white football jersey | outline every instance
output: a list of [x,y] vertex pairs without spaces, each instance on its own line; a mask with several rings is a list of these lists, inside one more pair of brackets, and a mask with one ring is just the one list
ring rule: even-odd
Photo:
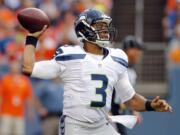
[[115,88],[120,97],[122,103],[132,98],[135,92],[132,86],[130,85],[127,73],[128,60],[126,54],[122,50],[109,48],[104,49],[104,58],[102,55],[102,59],[97,58],[91,55],[84,51],[83,47],[76,45],[78,46],[63,46],[57,49],[54,59],[47,61],[36,62],[34,66],[32,76],[44,79],[49,79],[54,78],[58,76],[61,78],[64,85],[64,105],[63,114],[78,120],[86,122],[95,122],[105,118],[108,111],[111,105],[111,100],[113,88]]
[[127,71],[130,83],[131,83],[133,87],[135,87],[137,78],[137,76],[136,72],[134,68],[128,68]]

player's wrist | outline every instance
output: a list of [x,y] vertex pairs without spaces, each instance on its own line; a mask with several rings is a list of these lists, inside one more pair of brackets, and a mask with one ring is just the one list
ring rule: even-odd
[[26,41],[25,45],[34,45],[32,46],[36,47],[38,40],[38,38],[31,35],[29,35],[26,37]]
[[153,102],[149,100],[148,99],[145,103],[145,107],[146,111],[154,111],[156,110],[152,107],[151,103]]

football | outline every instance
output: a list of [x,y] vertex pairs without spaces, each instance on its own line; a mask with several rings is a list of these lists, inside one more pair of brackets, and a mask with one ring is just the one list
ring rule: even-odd
[[50,21],[47,15],[41,10],[37,8],[27,8],[20,10],[17,14],[17,18],[22,27],[29,31],[31,33],[32,33],[42,30],[42,29],[46,24],[49,28],[50,22]]

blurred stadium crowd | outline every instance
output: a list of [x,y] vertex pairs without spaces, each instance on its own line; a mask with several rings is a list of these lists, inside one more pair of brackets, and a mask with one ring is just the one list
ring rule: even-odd
[[169,51],[169,59],[172,63],[176,64],[180,63],[180,0],[167,0],[167,6],[165,8],[165,16],[162,21],[163,26],[164,30],[164,36],[166,39],[168,43]]
[[[59,87],[59,83],[54,83],[58,80],[48,81],[34,79],[30,80],[20,74],[20,63],[25,41],[26,32],[18,23],[16,17],[17,12],[22,9],[28,7],[36,7],[41,9],[46,12],[49,17],[51,21],[51,25],[48,29],[46,33],[41,37],[37,51],[37,55],[36,53],[37,60],[43,60],[52,58],[54,53],[58,46],[65,44],[78,44],[79,42],[76,37],[74,30],[74,21],[76,17],[79,13],[85,9],[90,8],[95,8],[101,10],[107,14],[111,14],[111,10],[113,7],[113,0],[0,0],[0,81],[0,116],[9,115],[20,117],[24,117],[24,112],[23,108],[26,100],[30,109],[34,108],[40,115],[42,121],[44,117],[47,113],[47,109],[51,109],[52,113],[47,115],[56,116],[57,111],[60,114],[62,110],[62,105],[56,103],[52,105],[54,100],[48,100],[56,95],[60,96],[63,94],[56,89]],[[162,25],[164,32],[164,36],[168,44],[168,54],[170,62],[176,64],[180,64],[180,0],[167,0],[164,12],[164,16],[162,19]],[[45,98],[47,94],[54,87],[54,94],[50,97]],[[31,112],[27,115],[30,119],[34,119],[33,112],[29,111],[27,112]],[[21,90],[20,97],[18,97],[17,92],[19,88]],[[48,125],[45,123],[43,128],[47,129]],[[23,89],[16,84],[23,84]],[[14,102],[12,103],[6,104],[7,100]],[[47,105],[47,108],[42,107],[43,105]],[[53,107],[52,106],[59,106],[59,108]],[[24,130],[18,128],[15,130]],[[0,130],[4,128],[5,127],[0,127]],[[6,87],[9,91],[5,91]],[[63,92],[63,87],[61,87],[61,88]],[[9,94],[10,90],[12,94]],[[45,94],[42,94],[44,90]],[[37,108],[33,106],[39,106]],[[42,93],[40,91],[43,89]]]

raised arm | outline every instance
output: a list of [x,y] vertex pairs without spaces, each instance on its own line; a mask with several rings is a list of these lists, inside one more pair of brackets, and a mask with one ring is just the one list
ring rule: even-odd
[[22,72],[25,74],[30,76],[32,74],[33,66],[34,68],[35,58],[35,47],[32,45],[27,45],[29,46],[25,46],[25,49],[23,55],[23,63]]
[[58,77],[59,74],[57,73],[60,73],[62,66],[59,65],[54,59],[50,60],[43,61],[37,62],[35,62],[35,50],[37,42],[40,36],[45,32],[46,28],[45,26],[43,29],[44,30],[31,34],[32,33],[28,34],[28,35],[26,39],[26,43],[24,52],[23,57],[23,65],[22,72],[27,75],[38,78],[43,79],[52,79]]
[[43,30],[35,33],[29,33],[27,37],[26,38],[26,43],[23,55],[22,71],[22,72],[27,75],[31,75],[32,73],[35,62],[35,50],[37,43],[38,40],[40,36],[44,33],[47,28],[47,26],[46,26],[42,29]]

